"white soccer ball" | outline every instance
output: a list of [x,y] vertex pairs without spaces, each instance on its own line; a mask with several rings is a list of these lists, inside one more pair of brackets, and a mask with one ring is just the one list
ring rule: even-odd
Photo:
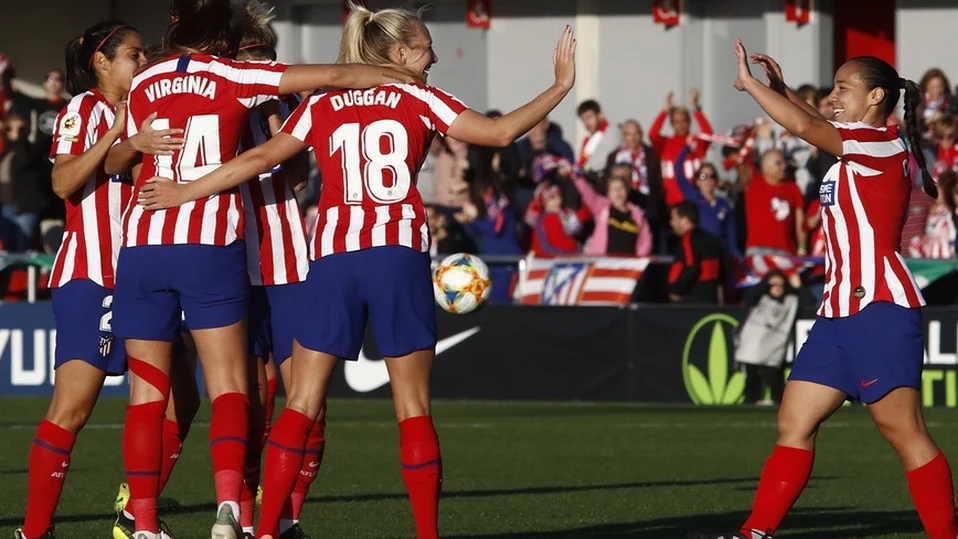
[[477,256],[464,253],[457,253],[443,259],[433,273],[434,296],[439,306],[450,313],[463,314],[470,313],[485,303],[490,294],[492,285],[487,265]]

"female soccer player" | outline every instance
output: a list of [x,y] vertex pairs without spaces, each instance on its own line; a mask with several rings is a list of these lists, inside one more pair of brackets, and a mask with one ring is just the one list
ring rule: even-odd
[[[277,136],[196,182],[182,185],[155,179],[140,192],[140,203],[147,208],[171,207],[235,186],[312,145],[325,181],[320,203],[320,220],[303,298],[304,317],[296,335],[291,362],[296,375],[288,389],[287,407],[274,424],[267,447],[263,502],[257,536],[274,537],[282,508],[300,472],[307,436],[321,410],[337,358],[357,359],[369,314],[392,384],[395,409],[400,431],[402,475],[411,499],[419,539],[438,538],[437,525],[441,462],[437,437],[430,414],[429,382],[436,341],[436,321],[428,252],[429,240],[424,206],[415,185],[414,177],[436,133],[483,146],[505,146],[544,118],[567,94],[575,81],[574,42],[571,28],[566,28],[554,53],[555,83],[530,103],[495,120],[471,110],[450,95],[422,84],[388,85],[362,91],[335,90],[313,96],[296,110]],[[417,14],[399,8],[372,12],[354,5],[344,29],[339,61],[398,67],[425,81],[430,67],[437,62],[428,30]]]
[[[137,30],[119,21],[105,21],[94,25],[68,44],[66,55],[69,91],[76,95],[56,119],[51,156],[54,162],[52,180],[54,192],[65,200],[66,218],[62,243],[54,261],[50,281],[57,333],[54,393],[48,412],[38,428],[30,454],[26,517],[22,529],[16,530],[15,537],[30,539],[53,537],[52,517],[61,494],[76,436],[89,418],[107,376],[123,375],[127,370],[124,342],[115,340],[111,327],[115,260],[119,249],[121,216],[133,203],[133,188],[120,177],[106,175],[102,166],[107,152],[123,132],[126,111],[125,98],[136,70],[145,63],[142,41]],[[176,398],[160,411],[163,435],[156,448],[162,458],[158,479],[161,489],[170,474],[199,403],[194,376],[183,368],[173,374]],[[176,131],[160,131],[148,136],[135,137],[129,142],[139,151],[149,154],[169,154],[177,142],[163,139]],[[130,537],[129,516],[120,512],[114,531]]]
[[[771,536],[807,483],[812,467],[817,428],[847,399],[865,402],[880,432],[898,453],[920,519],[930,539],[953,539],[957,536],[952,477],[947,461],[927,432],[921,409],[920,386],[924,347],[921,314],[924,301],[898,250],[910,191],[906,137],[921,171],[925,191],[934,198],[937,190],[925,167],[916,108],[922,98],[916,83],[901,78],[891,66],[876,57],[857,57],[843,64],[834,77],[835,87],[829,98],[836,112],[830,121],[786,88],[779,65],[761,53],[748,56],[740,40],[735,41],[739,75],[734,87],[751,95],[775,122],[823,151],[841,158],[827,173],[820,190],[821,213],[827,247],[825,293],[817,319],[793,367],[778,416],[779,440],[765,464],[751,514],[740,530],[735,533],[700,537],[757,539]],[[886,124],[904,88],[905,135]],[[767,86],[750,75],[748,59],[764,68],[769,82]]]
[[[156,518],[162,413],[168,403],[172,345],[179,333],[181,311],[196,344],[212,406],[210,441],[217,496],[217,518],[210,535],[215,539],[240,537],[240,502],[248,429],[249,412],[245,314],[248,286],[243,233],[242,203],[238,190],[234,189],[173,210],[152,211],[136,205],[124,217],[124,242],[119,255],[115,303],[116,334],[126,340],[130,371],[131,395],[124,432],[124,453],[137,539],[155,539],[160,532]],[[135,136],[142,121],[154,112],[153,129],[183,128],[183,147],[168,156],[144,159],[136,188],[140,190],[148,177],[161,176],[180,183],[195,180],[233,158],[250,110],[277,96],[326,86],[363,88],[411,78],[389,69],[366,66],[285,66],[270,62],[237,62],[222,57],[235,53],[230,0],[171,0],[171,23],[164,40],[164,57],[143,69],[133,78],[128,107],[127,136]]]
[[[249,327],[250,355],[257,366],[257,377],[251,380],[250,398],[260,397],[251,404],[249,441],[247,447],[245,477],[241,500],[241,524],[244,535],[253,535],[255,498],[260,479],[260,466],[267,422],[271,419],[275,394],[277,364],[286,387],[292,382],[290,364],[286,361],[291,355],[295,322],[300,315],[299,299],[308,270],[308,248],[304,220],[291,186],[305,185],[309,171],[308,155],[304,150],[279,167],[240,186],[243,201],[248,272],[250,283]],[[242,61],[276,61],[277,35],[272,26],[272,9],[257,1],[253,0],[245,4],[238,23],[244,28],[236,59]],[[317,476],[325,445],[324,433],[325,423],[321,418],[314,423],[306,449],[307,455],[291,499],[287,502],[280,525],[281,539],[305,537],[299,525],[299,517],[309,486]],[[252,148],[270,139],[300,102],[294,95],[268,102],[253,110],[241,141],[241,151]]]

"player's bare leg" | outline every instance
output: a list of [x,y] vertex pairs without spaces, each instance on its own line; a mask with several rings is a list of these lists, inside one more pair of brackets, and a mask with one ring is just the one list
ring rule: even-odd
[[876,425],[883,436],[897,452],[906,473],[909,490],[927,535],[931,539],[954,539],[958,534],[956,523],[952,475],[948,462],[928,433],[921,408],[921,396],[917,390],[906,386],[894,389],[875,403],[870,404],[868,408]]
[[442,467],[438,440],[431,417],[430,398],[430,381],[435,349],[428,349],[414,352],[405,356],[385,359],[391,383],[395,410],[400,432],[400,456],[403,479],[410,497],[417,531],[417,539],[438,539],[438,508],[442,477]]
[[[292,492],[283,509],[279,525],[279,539],[301,539],[308,536],[299,524],[303,507],[311,485],[318,476],[321,466],[325,450],[325,443],[326,407],[322,406],[309,433],[304,450],[304,456],[301,468]],[[292,362],[288,359],[280,364],[279,370],[285,387],[290,387],[292,383]]]
[[248,438],[250,401],[247,395],[249,374],[246,331],[246,321],[244,319],[228,326],[192,331],[202,365],[208,394],[212,402],[212,416],[210,430],[210,444],[215,485],[217,494],[217,519],[211,531],[211,539],[237,539],[242,536],[239,505],[242,490],[247,442]]
[[62,364],[56,371],[53,396],[44,419],[38,426],[30,454],[26,515],[22,531],[23,537],[30,539],[39,538],[51,528],[53,515],[58,503],[69,466],[71,453],[77,434],[86,423],[96,403],[106,376],[103,371],[83,361],[73,360]]
[[736,538],[755,539],[772,535],[803,490],[811,473],[814,457],[815,442],[820,425],[838,409],[846,399],[846,395],[838,390],[824,385],[803,381],[789,381],[786,385],[781,406],[778,413],[778,437],[777,442],[763,469],[750,515],[745,523],[738,532],[713,535],[690,534],[690,537],[707,538]]
[[161,534],[157,516],[157,500],[160,488],[160,478],[162,466],[162,434],[164,418],[170,395],[170,375],[173,351],[172,342],[126,339],[126,347],[129,358],[130,402],[127,412],[123,443],[125,464],[130,492],[130,507],[135,517],[135,535],[156,538]]
[[303,465],[305,449],[310,432],[317,420],[325,420],[325,399],[331,379],[339,359],[332,355],[307,349],[294,341],[292,357],[282,365],[289,368],[286,406],[273,427],[266,449],[266,463],[263,482],[263,501],[256,537],[276,537],[283,508],[291,496]]

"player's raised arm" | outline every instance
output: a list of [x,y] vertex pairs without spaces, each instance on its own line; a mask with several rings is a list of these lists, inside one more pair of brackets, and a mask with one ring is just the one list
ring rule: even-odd
[[575,80],[575,55],[576,41],[571,27],[566,26],[554,53],[555,81],[549,88],[527,104],[497,119],[491,119],[472,110],[467,110],[460,114],[448,129],[448,135],[456,139],[483,146],[502,147],[506,146],[525,133],[544,118],[557,106],[573,87]]
[[832,155],[839,156],[843,154],[842,139],[836,127],[817,114],[813,115],[803,107],[794,103],[785,95],[762,83],[751,74],[748,64],[748,55],[740,39],[736,39],[735,51],[738,64],[738,77],[734,84],[735,89],[747,92],[775,122],[809,143]]
[[178,206],[188,201],[201,199],[237,186],[289,159],[307,148],[305,143],[285,133],[279,133],[264,144],[246,151],[214,171],[194,181],[183,183],[173,182],[166,178],[156,177],[149,179],[138,194],[138,204],[150,210],[156,210]]

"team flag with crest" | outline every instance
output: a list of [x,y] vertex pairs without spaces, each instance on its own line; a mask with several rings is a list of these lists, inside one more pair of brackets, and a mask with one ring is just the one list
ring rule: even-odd
[[518,284],[516,294],[523,305],[625,305],[629,303],[638,282],[650,262],[651,258],[583,257],[541,258],[530,256],[526,259],[524,273]]

